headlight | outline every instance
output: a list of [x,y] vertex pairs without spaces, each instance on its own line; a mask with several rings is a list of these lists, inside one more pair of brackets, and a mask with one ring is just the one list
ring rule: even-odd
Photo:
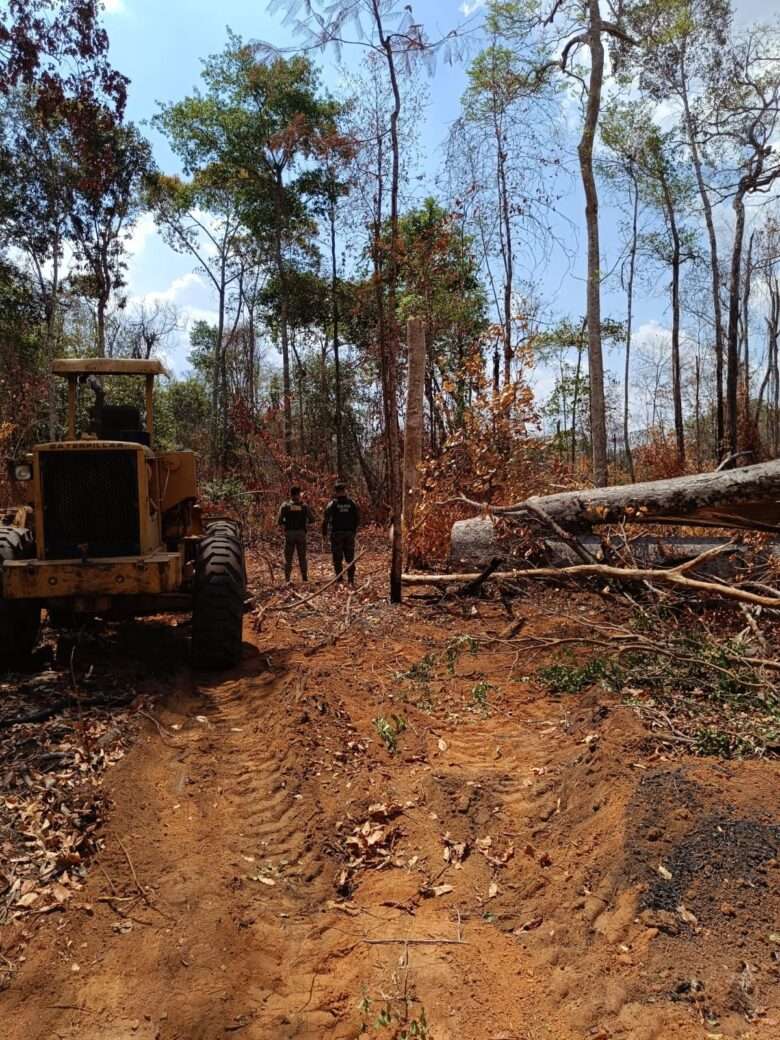
[[27,463],[18,463],[13,465],[13,480],[22,482],[32,480],[33,474],[32,464]]

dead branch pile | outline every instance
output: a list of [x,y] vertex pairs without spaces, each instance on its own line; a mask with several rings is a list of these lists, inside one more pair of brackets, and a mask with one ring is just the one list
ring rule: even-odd
[[671,585],[681,589],[737,602],[772,608],[780,608],[780,592],[768,587],[760,592],[742,586],[703,580],[689,575],[713,556],[731,550],[733,542],[710,549],[694,558],[667,569],[646,568],[595,563],[589,563],[560,567],[532,567],[503,571],[492,570],[488,572],[443,574],[405,574],[403,580],[405,585],[458,586],[468,582],[475,591],[477,582],[489,580],[507,582],[521,582],[532,580],[558,581],[568,578],[594,577],[622,583],[638,583],[646,585]]

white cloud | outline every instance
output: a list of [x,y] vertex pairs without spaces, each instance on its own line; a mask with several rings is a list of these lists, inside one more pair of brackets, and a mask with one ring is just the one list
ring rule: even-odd
[[103,0],[105,11],[107,15],[116,15],[125,14],[127,11],[125,0]]
[[465,16],[468,17],[475,13],[476,11],[485,6],[486,0],[463,0],[459,8],[460,12]]
[[151,213],[144,213],[137,221],[129,235],[126,244],[127,251],[136,259],[144,250],[148,242],[157,232],[156,224]]
[[142,293],[131,294],[128,300],[128,309],[141,305],[152,307],[156,304],[168,304],[175,307],[179,320],[179,327],[164,351],[164,359],[169,368],[176,375],[181,376],[187,369],[187,355],[190,349],[189,342],[189,334],[194,323],[203,320],[215,326],[219,317],[216,309],[209,305],[211,298],[210,287],[202,276],[196,272],[187,272],[173,279],[166,288]]
[[633,346],[639,349],[651,349],[663,350],[670,349],[672,334],[671,329],[655,320],[651,320],[641,324],[634,332],[632,338]]
[[175,278],[164,290],[154,290],[134,297],[134,301],[149,303],[170,303],[185,306],[192,300],[192,306],[208,290],[203,278],[196,272],[189,272]]

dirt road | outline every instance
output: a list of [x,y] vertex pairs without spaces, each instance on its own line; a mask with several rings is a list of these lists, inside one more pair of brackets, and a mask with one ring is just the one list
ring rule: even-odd
[[[206,682],[181,665],[171,681],[161,681],[137,746],[106,776],[113,809],[84,892],[63,912],[16,923],[13,941],[26,934],[25,959],[0,1000],[3,1040],[175,1040],[428,1037],[437,1040],[559,1040],[780,1037],[780,967],[777,944],[780,870],[776,763],[673,758],[658,753],[634,713],[602,692],[554,700],[535,685],[510,647],[483,641],[506,624],[498,604],[446,611],[420,600],[399,609],[329,591],[312,610],[279,617],[256,635],[248,623],[243,666]],[[600,601],[582,597],[580,610],[604,615]],[[521,608],[534,626],[535,603]]]

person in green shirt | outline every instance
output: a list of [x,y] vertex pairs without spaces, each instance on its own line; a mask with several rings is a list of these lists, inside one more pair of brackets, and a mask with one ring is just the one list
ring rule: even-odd
[[291,580],[294,555],[297,554],[300,571],[303,582],[308,582],[307,549],[307,528],[316,521],[311,507],[303,500],[300,486],[293,486],[290,490],[290,498],[282,504],[278,516],[278,523],[284,532],[284,554],[285,580],[288,584]]

